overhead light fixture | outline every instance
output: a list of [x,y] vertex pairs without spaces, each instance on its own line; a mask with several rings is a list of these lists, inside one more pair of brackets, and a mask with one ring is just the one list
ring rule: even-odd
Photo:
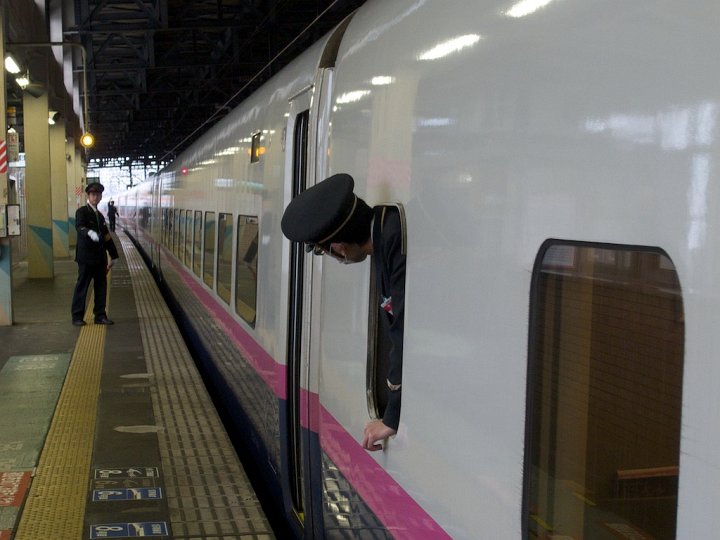
[[8,72],[12,74],[16,74],[20,73],[21,69],[20,67],[12,55],[9,52],[5,57],[4,62],[5,68]]
[[[82,44],[70,42],[29,42],[25,43],[13,43],[12,46],[18,48],[54,47],[58,46],[63,47],[69,46],[79,48],[81,52],[82,64],[82,71],[83,91],[79,94],[83,99],[83,122],[84,132],[80,141],[85,148],[89,148],[94,145],[95,139],[88,129],[89,120],[88,101],[87,64],[87,56],[85,48]],[[21,81],[16,79],[19,85],[31,95],[38,97],[44,90],[41,85],[32,85],[27,77]]]
[[451,54],[472,46],[479,42],[482,38],[482,36],[475,34],[467,34],[450,39],[437,45],[421,54],[418,58],[421,60],[434,60],[446,57]]
[[15,78],[17,84],[19,85],[21,89],[25,89],[30,83],[29,77],[26,75],[21,75],[21,76]]
[[376,76],[371,79],[371,84],[374,86],[380,86],[392,84],[395,80],[394,77],[388,76]]
[[531,14],[548,5],[552,0],[521,0],[504,13],[509,17],[518,18],[523,17]]
[[80,140],[81,143],[83,147],[88,148],[92,147],[94,144],[95,140],[93,135],[88,131],[83,134]]

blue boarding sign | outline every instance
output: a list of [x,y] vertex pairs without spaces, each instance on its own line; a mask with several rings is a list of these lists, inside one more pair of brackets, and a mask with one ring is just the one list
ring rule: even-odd
[[158,487],[150,488],[131,488],[109,489],[97,489],[93,490],[92,501],[95,502],[129,500],[153,500],[162,499],[162,489]]
[[159,471],[157,467],[130,467],[126,468],[117,468],[95,469],[94,476],[95,479],[124,478],[157,478],[159,475]]
[[146,537],[168,536],[168,528],[166,522],[137,522],[133,523],[123,523],[90,525],[90,539]]

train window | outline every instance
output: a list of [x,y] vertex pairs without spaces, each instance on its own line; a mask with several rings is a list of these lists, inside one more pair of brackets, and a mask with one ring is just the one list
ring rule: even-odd
[[193,215],[191,210],[186,210],[185,235],[185,246],[184,261],[186,266],[190,268],[192,264],[193,236]]
[[214,263],[215,241],[215,232],[216,228],[215,221],[215,212],[207,211],[205,215],[204,246],[203,271],[203,280],[209,287],[213,288],[214,283]]
[[[378,300],[381,295],[377,285],[375,264],[371,265],[369,314],[368,323],[368,352],[366,376],[366,390],[368,411],[371,418],[383,418],[389,397],[388,381],[387,377],[390,370],[390,355],[393,347],[390,335],[390,321],[389,316]],[[398,208],[400,217],[402,234],[401,250],[404,255],[407,242],[405,234],[406,228],[404,211],[401,204],[385,206],[385,209]],[[383,221],[385,214],[383,210]]]
[[177,255],[179,251],[179,247],[178,242],[180,225],[181,221],[181,210],[174,210],[174,221],[172,229],[172,237],[171,241],[172,245],[172,251]]
[[193,250],[193,271],[197,276],[201,276],[202,262],[202,211],[195,211],[194,220]]
[[684,336],[683,302],[678,277],[671,260],[662,251],[635,247],[548,242],[538,257],[534,272],[531,302],[523,522],[526,538],[650,538],[668,540],[675,539],[678,488]]
[[261,145],[261,133],[259,132],[252,135],[251,152],[251,163],[259,162],[260,156],[264,153],[264,149]]
[[184,247],[185,243],[184,239],[185,231],[186,210],[179,210],[179,225],[177,228],[178,237],[177,242],[177,255],[179,260],[182,261],[184,256]]
[[162,234],[161,239],[163,245],[167,247],[168,245],[168,237],[171,226],[172,214],[172,210],[165,208],[162,211]]
[[238,221],[236,279],[236,288],[235,297],[236,311],[250,326],[255,326],[256,314],[257,286],[257,264],[259,235],[258,218],[253,216],[239,216]]
[[391,346],[387,325],[383,323],[381,309],[377,301],[379,294],[377,289],[375,264],[371,264],[370,291],[370,308],[368,327],[370,331],[368,335],[368,356],[366,378],[366,393],[368,400],[368,411],[371,418],[382,418],[387,404],[389,390],[387,386],[385,374],[387,374],[389,367],[389,354]]
[[220,213],[218,221],[218,234],[217,269],[217,290],[218,294],[226,303],[230,304],[231,293],[232,275],[233,222],[233,215],[228,213]]

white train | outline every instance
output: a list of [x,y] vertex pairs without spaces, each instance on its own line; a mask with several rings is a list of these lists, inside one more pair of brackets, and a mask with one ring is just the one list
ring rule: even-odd
[[[720,349],[720,243],[711,240],[720,218],[719,78],[718,66],[720,3],[714,1],[538,0],[370,0],[349,19],[294,61],[207,133],[150,184],[128,193],[121,202],[122,225],[136,236],[180,304],[202,350],[205,363],[246,434],[259,468],[299,537],[433,539],[717,539],[716,507],[720,497],[720,362],[712,356]],[[377,331],[370,262],[347,266],[305,252],[282,237],[279,221],[293,194],[339,171],[353,175],[357,193],[372,205],[401,203],[407,219],[407,259],[403,402],[400,429],[381,452],[367,453],[360,446],[364,424],[382,408],[382,334]]]

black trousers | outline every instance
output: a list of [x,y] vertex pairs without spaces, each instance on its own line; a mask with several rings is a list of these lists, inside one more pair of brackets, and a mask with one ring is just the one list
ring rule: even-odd
[[73,320],[82,320],[84,316],[88,289],[91,281],[94,281],[94,308],[93,312],[96,318],[106,315],[106,298],[107,286],[106,265],[102,264],[87,264],[78,262],[78,276],[73,295],[71,311]]

